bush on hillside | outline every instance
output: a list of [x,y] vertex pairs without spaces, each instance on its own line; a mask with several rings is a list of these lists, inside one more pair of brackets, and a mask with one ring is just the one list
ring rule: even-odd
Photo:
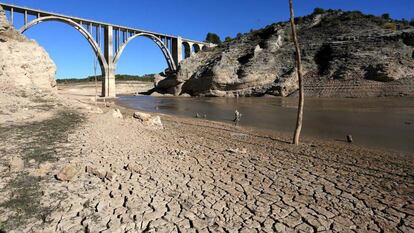
[[381,15],[381,18],[388,20],[390,19],[390,14],[389,13],[385,13]]
[[216,44],[220,44],[221,43],[221,39],[220,38],[217,34],[209,32],[206,37],[205,42],[210,43]]
[[313,12],[313,14],[321,14],[325,13],[325,10],[321,8],[315,8]]

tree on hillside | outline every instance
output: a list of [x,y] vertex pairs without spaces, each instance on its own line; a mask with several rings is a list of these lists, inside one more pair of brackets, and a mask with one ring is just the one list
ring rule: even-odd
[[210,43],[216,44],[220,44],[221,43],[221,39],[220,38],[217,34],[209,32],[206,37],[205,42]]
[[299,99],[297,117],[296,126],[294,134],[293,143],[298,146],[300,137],[302,126],[303,117],[304,99],[304,92],[303,87],[302,72],[301,57],[301,53],[299,44],[297,36],[295,23],[294,19],[293,0],[289,0],[290,16],[290,22],[292,30],[292,36],[295,47],[296,69],[298,77],[299,87]]
[[384,13],[384,15],[383,13],[381,17],[384,19],[389,20],[390,18],[390,14],[388,13]]
[[225,42],[228,42],[232,40],[232,38],[228,36],[226,37],[225,38]]
[[313,14],[321,14],[325,13],[325,10],[322,8],[315,8],[313,12]]

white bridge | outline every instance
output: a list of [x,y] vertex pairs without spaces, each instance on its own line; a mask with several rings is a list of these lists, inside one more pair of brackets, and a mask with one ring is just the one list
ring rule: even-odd
[[[100,65],[103,78],[102,93],[102,97],[116,97],[115,76],[115,72],[118,61],[128,43],[141,36],[149,38],[156,43],[161,50],[167,62],[169,72],[175,72],[180,62],[184,59],[190,57],[193,53],[197,53],[205,47],[214,46],[211,44],[187,39],[175,36],[147,31],[139,29],[125,27],[91,20],[74,17],[33,9],[7,4],[0,3],[0,6],[7,12],[9,12],[9,21],[14,25],[14,18],[15,14],[24,14],[24,25],[19,31],[23,33],[32,27],[38,24],[49,21],[57,21],[65,23],[77,29],[85,38],[89,43],[95,53]],[[29,20],[29,17],[34,19]]]

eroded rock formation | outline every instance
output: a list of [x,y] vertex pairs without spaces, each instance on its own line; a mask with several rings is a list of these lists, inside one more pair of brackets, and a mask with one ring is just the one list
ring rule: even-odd
[[54,63],[50,58],[46,51],[34,41],[28,39],[21,34],[10,25],[2,8],[0,6],[0,86],[0,90],[2,93],[27,94],[28,92],[39,91],[39,90],[52,92],[56,90],[56,83],[55,78],[56,68]]
[[[305,91],[307,96],[331,96],[354,97],[390,95],[414,95],[414,28],[401,22],[389,20],[356,12],[328,11],[322,14],[315,14],[297,19],[302,50],[305,79]],[[185,93],[204,96],[259,96],[267,94],[279,96],[285,96],[294,95],[298,88],[294,66],[294,48],[290,38],[290,28],[288,23],[277,23],[234,39],[219,46],[197,54],[181,63],[177,75],[159,82],[157,87],[160,92],[179,95]]]

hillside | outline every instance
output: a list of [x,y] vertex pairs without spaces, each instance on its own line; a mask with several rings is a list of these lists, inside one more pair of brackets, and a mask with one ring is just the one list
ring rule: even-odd
[[[381,17],[365,15],[360,12],[345,12],[337,10],[324,11],[319,9],[309,16],[296,18],[300,42],[302,46],[306,96],[344,97],[387,96],[414,95],[414,27],[405,21],[395,21],[385,16]],[[159,83],[157,91],[163,93],[167,92],[177,95],[185,93],[195,96],[259,96],[266,95],[285,96],[296,95],[297,85],[294,63],[294,49],[291,37],[291,30],[288,21],[270,25],[262,29],[245,34],[206,51],[201,52],[182,62],[176,76],[170,77]]]

